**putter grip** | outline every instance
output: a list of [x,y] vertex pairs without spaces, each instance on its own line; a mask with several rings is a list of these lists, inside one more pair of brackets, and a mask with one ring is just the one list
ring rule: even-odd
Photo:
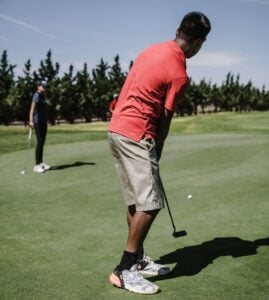
[[31,140],[32,134],[32,128],[30,128],[29,131],[28,139]]

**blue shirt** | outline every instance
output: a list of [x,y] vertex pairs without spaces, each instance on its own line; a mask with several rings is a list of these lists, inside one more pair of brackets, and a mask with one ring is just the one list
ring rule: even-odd
[[36,92],[33,96],[33,97],[32,101],[36,103],[36,108],[34,112],[34,117],[33,119],[34,123],[46,123],[48,118],[48,104],[46,101],[44,94],[41,94]]

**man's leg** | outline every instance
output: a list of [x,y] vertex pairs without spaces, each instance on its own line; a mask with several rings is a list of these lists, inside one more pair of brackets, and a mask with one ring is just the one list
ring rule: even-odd
[[114,285],[137,293],[146,294],[154,294],[159,291],[159,287],[153,283],[143,278],[141,274],[138,273],[137,267],[138,251],[139,247],[143,242],[146,237],[149,230],[159,210],[154,210],[146,212],[136,212],[132,214],[133,210],[131,208],[130,217],[128,209],[128,215],[127,215],[129,226],[129,233],[127,243],[121,259],[120,263],[113,272],[110,276],[109,281]]
[[[159,291],[159,287],[155,284],[142,277],[137,268],[138,248],[143,242],[157,213],[163,206],[162,199],[158,199],[159,193],[151,186],[154,182],[152,176],[150,176],[152,168],[148,145],[143,141],[139,143],[117,134],[109,133],[109,140],[112,153],[115,163],[116,170],[119,180],[124,201],[128,208],[127,220],[129,225],[129,231],[128,238],[123,255],[119,264],[114,270],[109,279],[113,285],[138,293],[145,294],[153,294]],[[140,213],[135,212],[138,204]],[[149,210],[149,214],[144,212]],[[157,198],[160,202],[156,201]]]
[[[147,275],[165,275],[169,273],[170,272],[170,268],[164,265],[158,264],[153,261],[144,251],[143,243],[145,239],[145,236],[144,238],[140,244],[139,244],[137,253],[136,258],[137,256],[137,269],[138,269],[140,273]],[[136,211],[136,207],[134,205],[128,207],[127,216],[127,220],[129,228],[129,236],[130,234],[130,226],[132,222],[134,217],[137,213]],[[128,247],[128,243],[127,241],[127,245]],[[129,242],[129,237],[128,240]],[[132,240],[131,243],[132,245]]]
[[143,253],[139,253],[139,250],[143,249],[142,245],[151,226],[151,225],[159,211],[160,210],[156,210],[147,212],[134,212],[133,207],[128,206],[128,211],[127,218],[129,227],[129,231],[127,243],[121,260],[118,266],[119,270],[129,269],[138,262],[137,261],[143,257]]
[[135,213],[136,213],[136,209],[135,205],[130,205],[132,206],[128,206],[127,215],[127,221],[129,228],[130,226],[130,224]]
[[156,216],[160,210],[154,210],[150,211],[145,211],[147,212],[140,211],[136,211],[134,215],[130,218],[129,233],[127,243],[125,249],[127,251],[133,253],[138,253],[139,247],[144,244],[143,243],[154,220]]
[[[128,206],[127,215],[127,221],[129,229],[130,231],[130,225],[132,221],[133,217],[134,216],[136,212],[136,208],[135,205],[130,205],[132,206]],[[143,241],[138,247],[138,260],[142,258],[144,254]]]
[[[130,228],[130,225],[134,215],[136,213],[136,209],[135,205],[130,205],[132,206],[128,206],[127,214],[127,218],[128,228]],[[141,259],[142,259],[144,253],[143,244],[141,244],[140,246],[139,244],[138,253],[138,260]]]

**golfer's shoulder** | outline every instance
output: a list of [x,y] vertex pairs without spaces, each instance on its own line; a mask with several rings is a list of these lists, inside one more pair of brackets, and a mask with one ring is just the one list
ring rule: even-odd
[[154,57],[154,55],[156,55],[160,57],[160,55],[169,53],[170,49],[171,50],[169,46],[169,41],[165,41],[167,42],[163,42],[155,43],[150,45],[141,52],[142,55],[147,55],[149,54]]

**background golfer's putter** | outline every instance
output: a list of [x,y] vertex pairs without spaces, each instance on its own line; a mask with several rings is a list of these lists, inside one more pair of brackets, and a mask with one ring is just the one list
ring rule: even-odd
[[[26,172],[26,164],[28,159],[29,153],[29,152],[30,151],[26,151],[25,159],[23,169],[21,172],[21,175],[24,175]],[[28,139],[27,150],[29,150],[29,149],[31,145],[32,132],[32,128],[29,129]]]

